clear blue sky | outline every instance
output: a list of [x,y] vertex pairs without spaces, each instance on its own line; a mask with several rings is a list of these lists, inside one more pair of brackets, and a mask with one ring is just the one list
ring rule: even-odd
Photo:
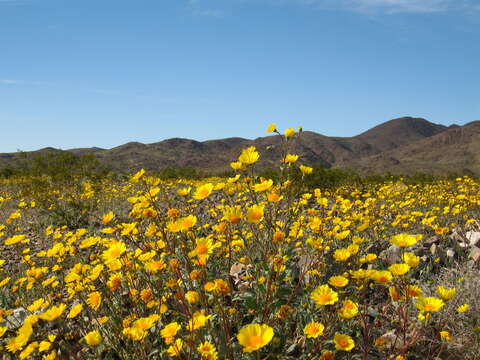
[[304,129],[337,136],[352,136],[389,119],[406,115],[424,117],[431,121],[444,124],[461,124],[480,119],[480,0],[99,0],[0,0],[0,152],[36,149],[47,146],[63,148],[99,146],[109,148],[131,141],[150,143],[173,137],[183,137],[201,140],[235,136],[251,138],[265,135],[265,128],[272,121],[280,127],[303,125]]

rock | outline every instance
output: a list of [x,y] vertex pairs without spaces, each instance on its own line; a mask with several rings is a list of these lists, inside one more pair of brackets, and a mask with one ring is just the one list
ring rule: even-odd
[[480,248],[475,246],[473,246],[470,255],[470,257],[475,263],[480,259]]
[[469,246],[473,247],[474,246],[475,246],[480,248],[480,232],[479,232],[470,231],[466,232],[466,238],[468,241]]
[[[425,240],[424,241],[425,244],[430,244],[437,243],[439,241],[439,237],[436,235],[434,236],[433,236]],[[458,235],[457,233],[456,235]]]
[[24,320],[27,316],[27,311],[25,308],[21,307],[13,310],[13,314],[11,315],[6,318],[7,322],[7,323],[12,324],[14,328],[18,328],[23,325]]
[[404,344],[402,340],[402,337],[396,334],[395,330],[392,330],[382,335],[381,338],[385,341],[385,345],[389,347],[390,346],[394,345],[395,349],[397,350],[403,347]]
[[380,253],[379,258],[389,265],[390,265],[403,262],[402,261],[401,256],[402,251],[401,248],[394,245],[391,245],[390,247]]
[[310,283],[311,277],[307,272],[308,272],[312,266],[312,264],[317,260],[310,255],[301,255],[296,258],[297,260],[295,267],[294,265],[292,276],[294,277],[295,281],[300,281],[300,275],[303,274],[303,282],[306,284]]
[[466,242],[460,242],[458,243],[459,247],[466,249],[465,248],[469,247],[469,244]]
[[250,287],[251,286],[251,282],[249,280],[250,276],[249,271],[250,270],[252,266],[251,265],[247,265],[240,263],[236,263],[231,266],[230,271],[230,275],[234,283],[235,287],[239,290],[243,290]]
[[464,238],[456,231],[458,230],[454,230],[450,236],[451,239],[456,241],[460,243],[464,242]]

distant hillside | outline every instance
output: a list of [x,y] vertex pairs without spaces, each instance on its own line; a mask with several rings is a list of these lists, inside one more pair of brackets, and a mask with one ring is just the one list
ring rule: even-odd
[[372,156],[368,156],[344,162],[340,167],[349,168],[363,173],[368,172],[380,173],[386,171],[399,174],[421,172],[437,174],[450,172],[480,175],[480,121],[475,121],[462,126],[452,126],[438,134],[415,141]]
[[[300,155],[302,163],[311,164],[322,164],[326,167],[348,168],[364,173],[405,173],[422,172],[441,174],[452,172],[476,174],[480,174],[480,120],[463,126],[453,125],[449,127],[433,123],[421,118],[404,117],[388,121],[354,137],[330,137],[308,131],[303,132],[299,138],[294,140],[291,152]],[[229,170],[229,163],[235,160],[243,148],[254,145],[260,151],[261,157],[258,166],[278,166],[282,148],[281,137],[277,135],[262,137],[252,140],[241,138],[230,138],[200,142],[188,139],[174,138],[150,144],[132,142],[110,149],[92,148],[72,149],[67,151],[77,155],[91,154],[98,158],[101,164],[117,171],[130,172],[143,168],[153,171],[171,167],[193,168],[214,171]],[[8,166],[15,167],[24,158],[29,159],[61,150],[46,148],[33,152],[0,154],[0,168]]]
[[393,149],[403,145],[406,145],[435,135],[445,131],[448,127],[441,125],[432,123],[422,118],[417,118],[405,117],[403,118],[391,120],[381,124],[355,137],[369,144],[374,144],[376,150],[381,152]]

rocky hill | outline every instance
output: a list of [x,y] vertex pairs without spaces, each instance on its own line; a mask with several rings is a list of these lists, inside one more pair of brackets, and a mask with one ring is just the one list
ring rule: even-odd
[[[294,140],[292,152],[301,156],[301,162],[308,164],[322,164],[326,167],[348,168],[364,173],[405,173],[422,172],[440,174],[455,172],[459,173],[480,174],[480,120],[461,126],[453,125],[449,127],[433,123],[421,118],[404,117],[385,122],[354,137],[330,137],[308,131],[303,132],[300,137]],[[262,137],[252,140],[241,138],[230,138],[200,142],[188,139],[174,138],[150,144],[131,142],[111,149],[87,148],[66,150],[76,155],[91,154],[97,157],[101,164],[118,171],[131,172],[142,168],[153,171],[169,167],[184,167],[217,171],[228,170],[230,162],[235,160],[243,148],[255,145],[262,155],[258,166],[277,166],[282,150],[282,139],[279,135]],[[60,151],[52,148],[47,148],[32,152],[0,154],[0,168],[7,166],[15,166],[23,159]]]

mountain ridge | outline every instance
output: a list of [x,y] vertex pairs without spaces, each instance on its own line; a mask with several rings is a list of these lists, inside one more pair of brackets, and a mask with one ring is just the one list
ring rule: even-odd
[[[363,173],[400,173],[423,172],[437,174],[452,172],[462,172],[480,174],[480,145],[480,121],[474,121],[462,126],[456,125],[447,126],[434,123],[422,118],[404,117],[387,121],[352,137],[333,137],[306,130],[297,138],[292,141],[291,153],[299,154],[301,163],[310,164],[321,164],[326,167],[350,169]],[[263,167],[279,166],[282,137],[277,134],[253,139],[233,137],[203,141],[181,138],[172,138],[148,144],[133,141],[108,149],[96,147],[60,150],[49,147],[30,152],[14,153],[0,153],[0,167],[13,166],[22,158],[32,158],[39,155],[64,151],[77,155],[92,154],[98,159],[101,165],[117,171],[130,172],[143,168],[153,171],[168,167],[188,167],[216,172],[228,170],[230,162],[235,161],[242,149],[249,146],[256,146],[261,155],[258,166]]]

